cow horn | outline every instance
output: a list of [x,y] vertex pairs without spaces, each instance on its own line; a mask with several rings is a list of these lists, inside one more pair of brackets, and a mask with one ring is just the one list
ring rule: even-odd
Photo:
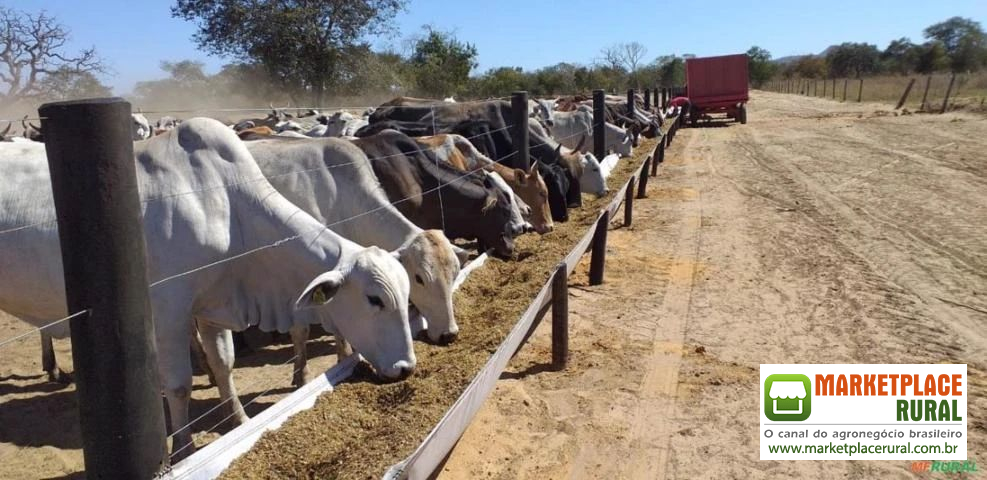
[[531,165],[530,169],[527,173],[529,176],[538,173],[537,167],[538,165],[538,160],[535,160]]
[[497,198],[492,195],[487,195],[486,200],[484,205],[481,209],[481,213],[485,213],[495,206],[497,202]]
[[580,137],[580,140],[575,149],[575,151],[580,152],[581,152],[586,139],[586,135],[585,134]]
[[29,122],[29,124],[35,131],[40,132],[42,131],[40,127],[39,126],[35,126],[34,124]]
[[8,122],[8,126],[6,128],[0,136],[6,137],[9,132],[10,131],[12,126],[12,122]]

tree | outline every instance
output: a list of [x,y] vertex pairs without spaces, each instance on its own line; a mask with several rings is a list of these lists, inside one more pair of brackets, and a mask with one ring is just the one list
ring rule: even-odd
[[826,58],[830,72],[834,76],[851,76],[859,77],[867,73],[872,73],[878,70],[879,64],[880,52],[874,44],[846,42],[831,49]]
[[426,35],[415,43],[414,50],[409,62],[414,69],[418,79],[417,83],[419,91],[425,94],[437,97],[459,94],[467,84],[470,71],[477,66],[476,58],[478,54],[477,49],[473,45],[459,41],[452,33],[438,31],[426,26]]
[[58,101],[83,98],[106,97],[113,95],[110,87],[104,85],[92,72],[78,72],[74,69],[67,68],[57,70],[45,76],[40,82],[40,91],[44,92],[42,95],[45,100]]
[[527,88],[527,78],[523,71],[520,67],[501,67],[491,69],[471,82],[471,92],[483,98],[498,97],[507,95],[514,91],[523,90]]
[[827,66],[826,62],[823,58],[812,55],[801,56],[797,61],[789,65],[795,75],[802,78],[809,78],[814,79],[826,77],[827,70]]
[[612,71],[621,70],[631,75],[640,68],[644,59],[647,54],[647,48],[641,43],[635,41],[628,43],[618,43],[601,50],[601,64],[607,67]]
[[915,59],[915,72],[922,74],[930,74],[948,68],[949,62],[949,58],[947,57],[946,50],[942,43],[937,41],[932,41],[915,47],[914,51]]
[[778,68],[776,64],[771,61],[771,54],[766,50],[757,46],[752,46],[746,53],[748,57],[749,82],[756,88],[759,88],[776,74]]
[[[0,89],[4,90],[0,95],[0,106],[4,106],[26,97],[41,97],[49,94],[60,95],[60,92],[50,92],[45,88],[65,88],[74,81],[71,76],[91,74],[81,82],[88,81],[94,73],[104,73],[104,65],[93,48],[83,50],[75,55],[65,52],[65,47],[69,37],[69,31],[46,13],[33,14],[18,12],[12,9],[0,7]],[[47,76],[55,76],[49,81],[45,81]]]
[[931,26],[925,29],[924,34],[930,40],[941,42],[950,61],[950,67],[955,72],[960,72],[973,70],[982,66],[987,58],[987,37],[979,22],[957,16]]
[[681,86],[685,83],[685,57],[679,57],[674,55],[659,57],[656,61],[659,68],[659,84],[666,87]]
[[270,76],[285,87],[301,93],[310,93],[318,104],[322,103],[326,91],[339,85],[352,77],[354,64],[351,58],[366,51],[365,37],[390,32],[393,18],[405,5],[404,0],[178,0],[171,15],[198,23],[198,31],[193,37],[197,44],[212,54],[231,57],[246,63],[258,63],[264,66]]
[[880,59],[883,64],[883,69],[893,73],[905,75],[914,70],[917,59],[917,54],[916,45],[911,42],[908,38],[903,37],[896,40],[891,41],[888,46],[880,55]]
[[183,98],[196,97],[200,100],[210,79],[203,71],[204,66],[202,62],[186,60],[176,62],[162,61],[159,68],[169,74],[168,78],[158,80],[140,81],[135,86],[134,93],[146,104],[161,100],[172,98]]

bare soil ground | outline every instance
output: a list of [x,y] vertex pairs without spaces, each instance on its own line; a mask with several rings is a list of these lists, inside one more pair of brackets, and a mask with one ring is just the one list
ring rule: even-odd
[[987,128],[986,118],[962,113],[896,116],[885,104],[847,104],[797,96],[757,92],[750,104],[750,124],[682,130],[658,176],[649,183],[649,198],[636,202],[634,226],[610,231],[606,284],[587,287],[583,271],[570,278],[571,362],[567,372],[550,372],[550,328],[544,325],[518,355],[440,473],[441,478],[911,478],[909,462],[841,461],[758,461],[758,367],[764,363],[967,363],[969,375],[968,452],[981,469],[987,462],[987,329]]
[[[41,365],[39,335],[32,335],[0,349],[0,479],[81,478],[84,468],[75,385],[64,386],[48,382]],[[237,358],[234,379],[248,415],[255,415],[292,391],[291,383],[293,350],[289,343],[271,345],[251,355]],[[194,438],[198,446],[210,442],[234,427],[227,421],[228,411],[222,408],[210,412],[218,403],[218,389],[210,387],[206,375],[196,375],[190,413],[192,419],[203,417],[194,423]],[[323,371],[336,363],[331,337],[310,341],[309,350],[311,372]],[[29,330],[30,326],[0,311],[0,338],[5,339]],[[70,342],[66,340],[55,340],[56,357],[63,370],[73,372]]]

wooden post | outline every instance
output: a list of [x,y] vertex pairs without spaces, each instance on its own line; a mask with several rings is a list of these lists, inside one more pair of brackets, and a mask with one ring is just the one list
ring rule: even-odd
[[650,111],[651,109],[651,90],[649,89],[645,89],[644,92],[644,107],[646,111]]
[[560,370],[566,368],[568,359],[569,328],[568,319],[568,302],[567,265],[563,261],[556,268],[552,281],[552,359],[553,367]]
[[661,103],[660,105],[662,110],[666,110],[667,109],[668,101],[668,91],[666,87],[662,87],[661,92]]
[[834,77],[832,80],[832,99],[835,100],[836,98],[836,85],[837,79]]
[[948,103],[954,84],[956,77],[955,73],[951,75],[951,76],[945,96],[943,102],[940,112],[941,115],[946,112],[948,107]]
[[609,221],[609,211],[604,211],[598,219],[592,243],[591,260],[589,276],[590,285],[599,285],[603,283],[604,276],[607,236]]
[[72,354],[74,363],[86,477],[150,479],[168,463],[164,419],[149,297],[143,225],[133,149],[131,104],[116,97],[44,104],[40,107],[60,239],[68,312],[89,310],[89,314],[71,319]]
[[653,156],[648,156],[645,161],[641,169],[641,175],[640,180],[638,183],[637,198],[640,199],[646,198],[646,194],[647,184],[649,176],[650,167],[654,160]]
[[827,91],[828,79],[826,79],[824,78],[822,83],[824,87],[822,96],[823,98],[827,97]]
[[513,121],[513,127],[511,131],[512,142],[517,153],[517,157],[513,163],[516,167],[526,171],[530,168],[529,153],[529,132],[528,123],[529,119],[528,94],[526,91],[513,92],[511,101]]
[[895,109],[901,109],[906,102],[911,90],[916,82],[916,78],[911,78],[902,95],[896,105]]
[[635,183],[636,178],[632,175],[628,182],[626,192],[625,190],[624,209],[624,227],[629,227],[632,225],[633,207]]
[[593,150],[594,154],[597,158],[602,160],[606,155],[605,142],[605,92],[601,89],[596,89],[593,93]]
[[813,97],[817,97],[818,95],[818,82],[817,80],[813,80]]
[[845,78],[844,82],[842,98],[842,101],[845,102],[847,97],[848,79],[849,78]]
[[862,95],[863,83],[864,81],[862,77],[859,80],[858,93],[857,102],[860,103],[862,102]]
[[628,117],[630,118],[634,118],[634,114],[636,109],[635,94],[635,89],[628,89],[627,93],[627,97]]
[[922,99],[920,107],[920,111],[925,111],[927,104],[927,98],[931,82],[932,75],[929,75],[926,82]]

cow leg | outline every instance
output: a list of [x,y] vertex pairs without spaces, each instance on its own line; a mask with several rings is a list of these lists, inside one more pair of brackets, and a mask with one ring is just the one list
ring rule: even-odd
[[41,336],[42,362],[43,368],[48,377],[48,381],[63,384],[68,384],[72,382],[72,377],[68,374],[58,368],[54,350],[52,336],[42,331]]
[[296,324],[291,327],[290,331],[295,353],[292,385],[297,388],[304,386],[309,379],[307,364],[307,344],[310,329],[308,324]]
[[197,328],[193,327],[191,334],[191,345],[193,354],[198,365],[207,375],[211,386],[217,386],[216,378],[211,367],[210,366],[202,343],[202,339]]
[[170,415],[172,434],[172,463],[176,463],[195,452],[195,447],[192,441],[192,427],[189,423],[189,404],[193,375],[190,354],[190,322],[187,317],[174,319],[162,314],[155,317],[155,333],[158,350],[158,360],[159,372]]
[[230,416],[235,425],[241,425],[249,418],[245,413],[236,391],[232,376],[232,372],[235,360],[233,345],[232,334],[231,330],[216,327],[206,322],[197,322],[198,329],[202,339],[202,344],[209,367],[215,376],[216,384],[220,394],[220,401],[229,406]]

